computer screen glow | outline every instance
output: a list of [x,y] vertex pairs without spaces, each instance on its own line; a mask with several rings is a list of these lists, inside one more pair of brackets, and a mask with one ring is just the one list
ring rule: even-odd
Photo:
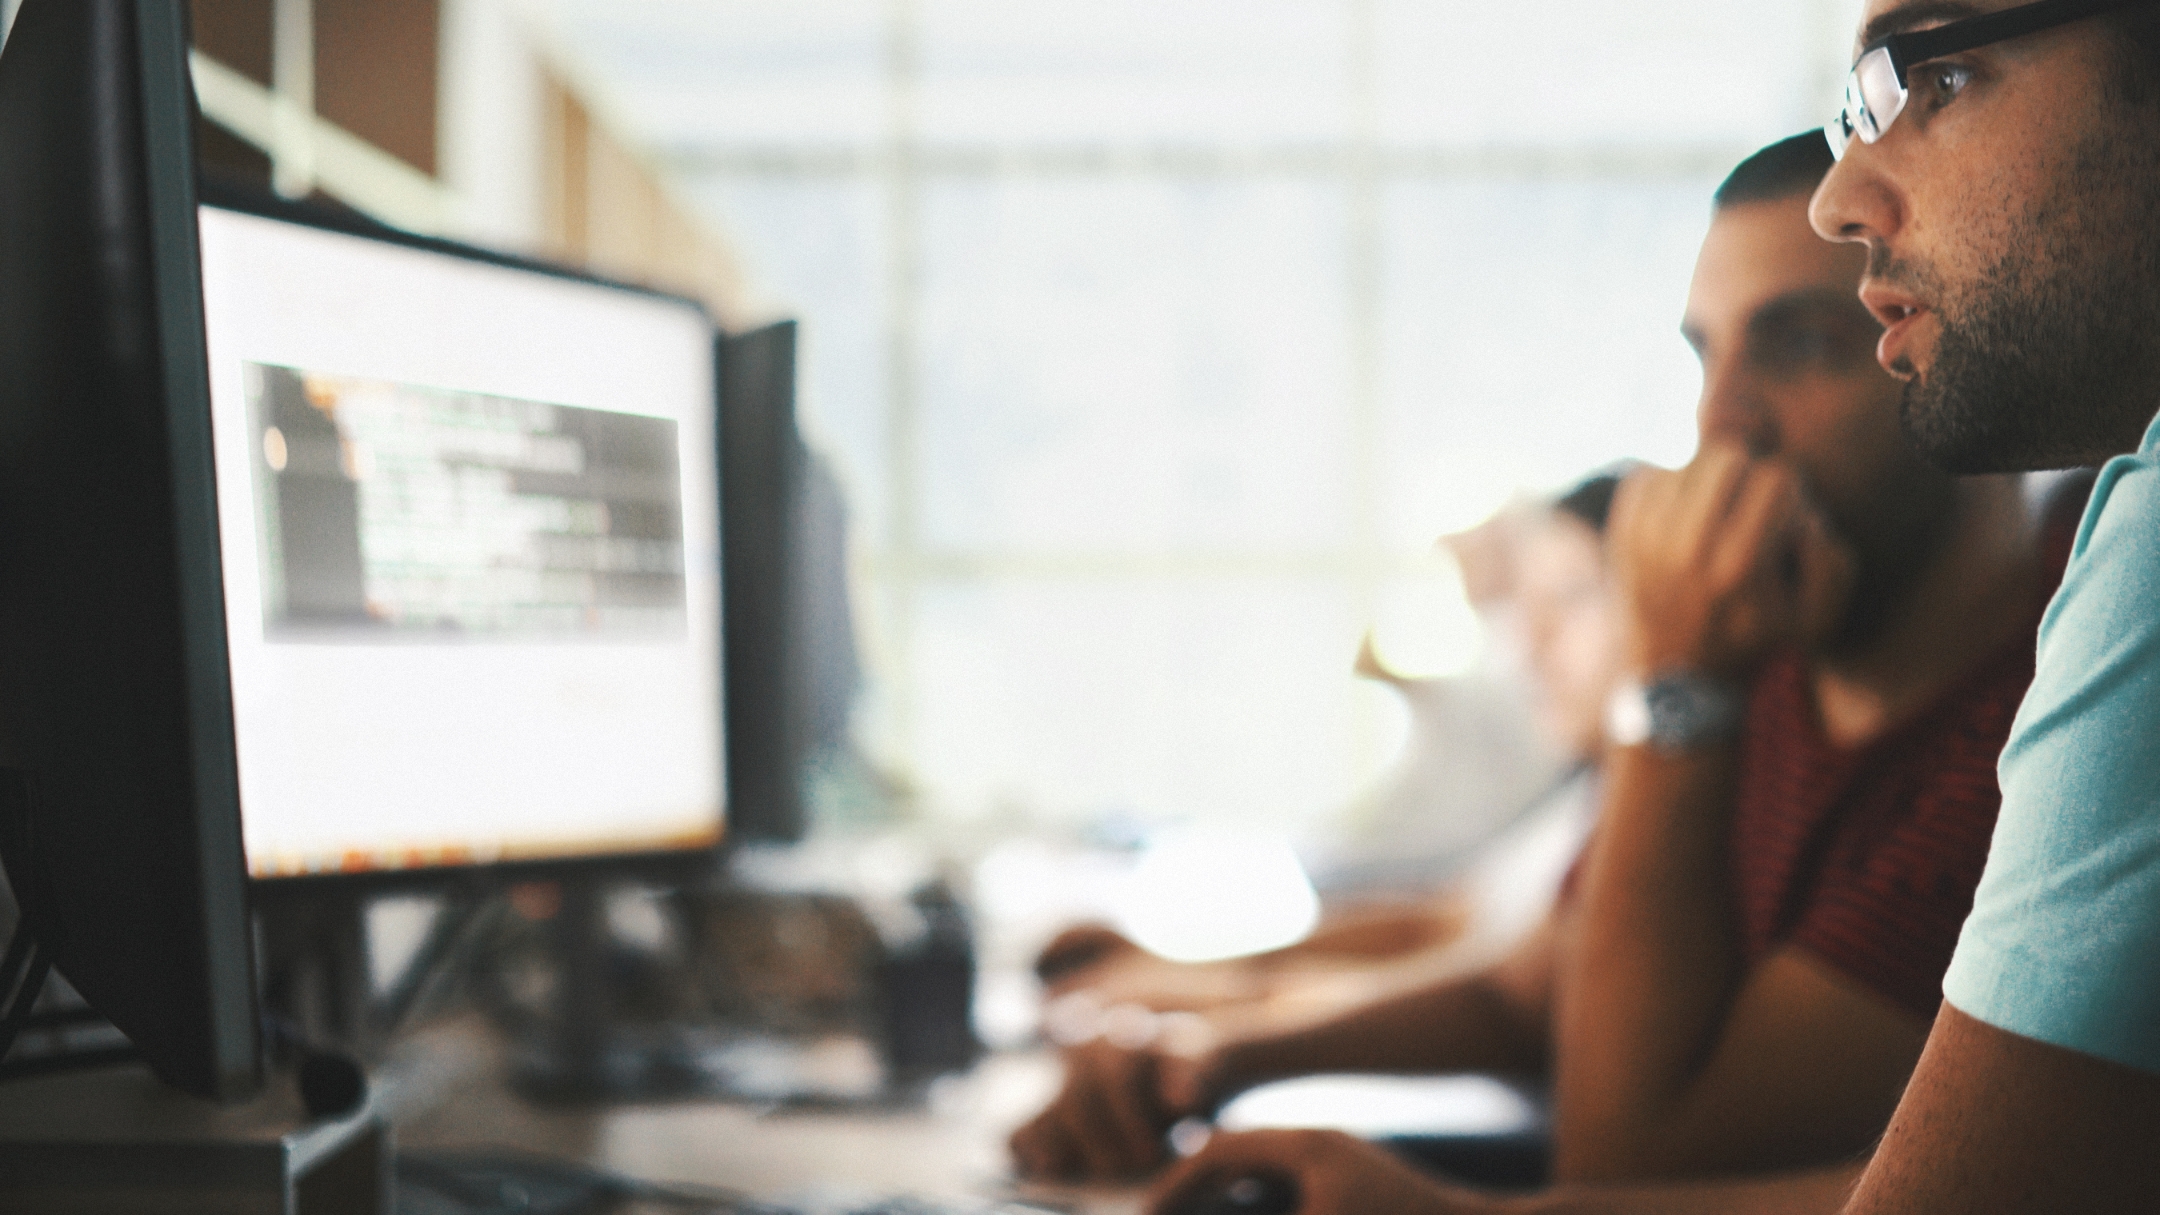
[[205,207],[202,246],[221,533],[244,829],[250,871],[259,877],[669,850],[714,843],[721,823],[719,605],[711,329],[697,308],[653,296]]

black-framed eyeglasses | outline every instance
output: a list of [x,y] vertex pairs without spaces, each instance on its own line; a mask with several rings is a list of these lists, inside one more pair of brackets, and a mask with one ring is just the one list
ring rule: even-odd
[[1866,48],[1855,62],[1847,82],[1842,110],[1824,129],[1834,155],[1841,160],[1854,136],[1869,144],[1879,140],[1904,109],[1908,98],[1908,77],[1912,69],[1931,60],[2032,34],[2092,17],[2151,3],[2155,0],[2037,0],[2031,3],[1919,31],[1892,35]]

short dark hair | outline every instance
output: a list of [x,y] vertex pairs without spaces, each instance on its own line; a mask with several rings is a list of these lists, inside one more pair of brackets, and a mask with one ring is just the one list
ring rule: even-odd
[[1605,531],[1614,497],[1621,482],[1637,465],[1624,461],[1591,474],[1558,496],[1552,503],[1554,510],[1572,517],[1601,534]]
[[1835,162],[1824,134],[1818,129],[1780,140],[1752,154],[1732,170],[1713,196],[1718,209],[1750,203],[1782,200],[1800,194],[1812,194]]

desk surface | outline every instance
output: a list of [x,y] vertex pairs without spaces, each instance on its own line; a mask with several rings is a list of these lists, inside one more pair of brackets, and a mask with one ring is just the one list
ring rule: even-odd
[[[597,1108],[537,1106],[517,1098],[500,1080],[501,1062],[487,1035],[452,1026],[402,1062],[398,1089],[387,1096],[400,1147],[510,1150],[583,1161],[643,1179],[717,1186],[775,1198],[815,1188],[869,1196],[911,1194],[928,1199],[1009,1196],[1004,1140],[1008,1131],[1046,1102],[1059,1080],[1056,1060],[1050,1054],[993,1055],[968,1074],[939,1081],[924,1108],[903,1110],[794,1110],[729,1103],[687,1102]],[[1027,1192],[1089,1215],[1131,1215],[1140,1208],[1137,1188]]]

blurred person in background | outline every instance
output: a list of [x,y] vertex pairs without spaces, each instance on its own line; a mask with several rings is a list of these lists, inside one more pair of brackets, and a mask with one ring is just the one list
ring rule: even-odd
[[[1045,1020],[1053,1039],[1085,1040],[1099,1022],[1136,1006],[1152,1012],[1203,1012],[1219,1031],[1250,1034],[1367,1000],[1376,994],[1488,963],[1536,925],[1586,833],[1595,802],[1595,760],[1603,748],[1602,719],[1617,664],[1601,535],[1621,473],[1596,473],[1551,501],[1511,506],[1476,529],[1442,540],[1457,557],[1478,613],[1496,626],[1530,685],[1527,708],[1547,750],[1560,755],[1559,776],[1539,775],[1543,788],[1468,861],[1416,845],[1417,826],[1392,820],[1461,808],[1449,797],[1404,797],[1369,850],[1393,857],[1338,865],[1314,875],[1329,902],[1326,917],[1309,937],[1286,948],[1221,961],[1182,963],[1156,956],[1109,927],[1083,926],[1058,935],[1037,964],[1049,1005]],[[1387,670],[1369,640],[1359,655],[1358,674],[1397,686],[1412,706],[1414,739],[1394,783],[1449,780],[1461,769],[1523,767],[1514,714],[1454,686],[1458,679],[1411,680]],[[1411,883],[1420,867],[1428,871],[1425,882]]]
[[[1576,1184],[1765,1173],[1851,1159],[1882,1133],[1940,1001],[1940,980],[1971,900],[2000,800],[1993,765],[2032,670],[2033,633],[2068,546],[2048,554],[2018,478],[1953,479],[1916,459],[1898,433],[1899,385],[1872,358],[1881,328],[1854,297],[1865,258],[1814,236],[1806,206],[1831,161],[1820,135],[1775,143],[1741,164],[1719,190],[1682,326],[1704,367],[1697,456],[1683,471],[1640,471],[1622,489],[1609,534],[1628,682],[1614,699],[1599,827],[1546,924],[1500,966],[1267,1041],[1168,1041],[1130,1052],[1100,1042],[1076,1052],[1058,1104],[1014,1138],[1022,1170],[1045,1175],[1135,1173],[1162,1162],[1161,1127],[1261,1078],[1315,1069],[1545,1072],[1553,1081],[1553,1175]],[[1154,1203],[1165,1212],[1232,1176],[1268,1172],[1295,1182],[1306,1212],[1472,1208],[1474,1197],[1422,1177],[1379,1148],[1326,1131],[1220,1134],[1163,1180]]]

